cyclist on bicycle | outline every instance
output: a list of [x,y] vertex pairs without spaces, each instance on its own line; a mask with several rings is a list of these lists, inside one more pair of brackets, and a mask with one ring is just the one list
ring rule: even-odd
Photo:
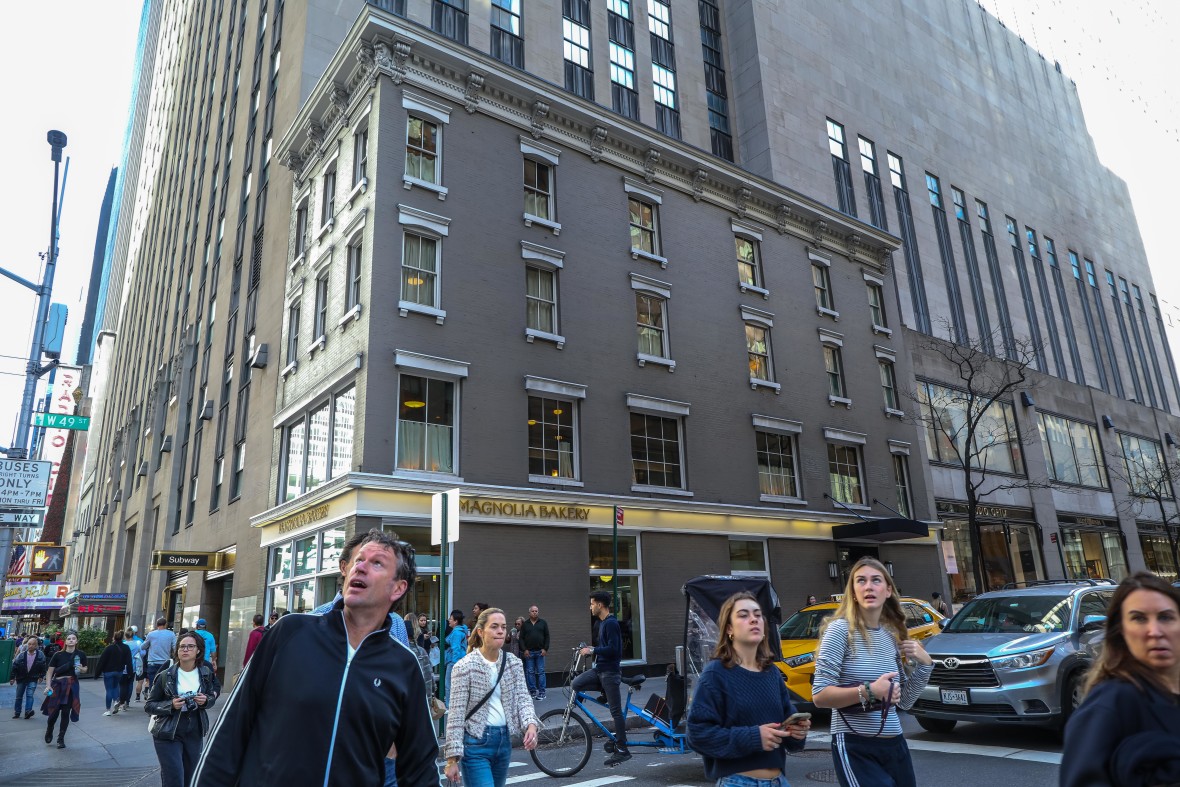
[[590,594],[590,610],[592,615],[600,621],[597,647],[582,647],[581,655],[593,655],[595,659],[593,668],[576,677],[570,685],[575,692],[588,692],[593,689],[601,691],[606,697],[613,723],[615,736],[614,751],[603,764],[612,768],[632,758],[627,748],[626,731],[623,716],[620,687],[621,679],[622,634],[620,624],[611,612],[612,599],[611,594],[605,591],[596,591]]

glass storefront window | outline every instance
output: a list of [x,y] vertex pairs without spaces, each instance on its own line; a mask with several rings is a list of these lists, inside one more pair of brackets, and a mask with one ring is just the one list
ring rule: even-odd
[[341,576],[338,574],[334,576],[321,577],[317,580],[316,587],[315,606],[317,607],[332,601],[338,592],[342,589],[343,581]]
[[1169,582],[1175,582],[1180,575],[1168,536],[1163,533],[1156,533],[1140,532],[1139,536],[1147,569]]
[[271,559],[270,582],[288,579],[291,577],[291,544],[286,544],[271,550]]
[[287,435],[286,484],[285,500],[291,500],[298,496],[302,490],[305,443],[304,437],[305,433],[304,424],[301,422],[289,428]]
[[946,520],[943,540],[954,544],[958,573],[949,575],[954,602],[962,602],[982,592],[999,589],[1007,585],[1031,582],[1045,577],[1043,562],[1034,525],[1009,523],[979,523],[983,573],[986,587],[981,592],[976,586],[975,571],[976,559],[969,534],[967,520]]
[[327,403],[310,413],[308,424],[307,465],[306,489],[312,489],[323,483],[328,479],[329,421],[329,406]]
[[315,608],[315,594],[314,590],[315,582],[313,579],[292,584],[291,596],[291,611],[303,613],[310,612]]
[[290,611],[288,585],[279,585],[281,586],[272,587],[269,592],[268,607],[269,611],[277,611],[284,615]]
[[345,533],[343,529],[334,529],[323,532],[322,537],[322,562],[320,570],[327,571],[337,568],[342,554],[345,541]]
[[316,536],[311,536],[295,542],[294,551],[294,575],[298,576],[316,572],[317,559]]
[[409,526],[401,525],[397,526],[385,526],[385,531],[389,533],[396,533],[399,539],[408,542],[415,550],[415,563],[418,569],[433,569],[438,570],[441,566],[441,547],[431,543],[431,531],[429,527]]
[[1118,532],[1082,530],[1062,527],[1061,532],[1061,542],[1068,576],[1072,579],[1086,579],[1109,578],[1119,583],[1128,573],[1126,559]]
[[331,476],[335,478],[348,473],[351,469],[353,446],[356,395],[355,388],[350,388],[334,398],[334,423],[332,441],[332,457]]
[[[592,571],[601,570],[610,571],[614,564],[614,550],[611,535],[589,535],[589,564]],[[618,567],[620,571],[638,569],[636,536],[619,536],[618,541]]]
[[764,542],[760,541],[730,539],[729,543],[730,565],[731,573],[741,572],[746,573],[752,572],[763,573],[767,572]]
[[[618,576],[618,587],[619,609],[615,611],[622,633],[623,643],[622,660],[642,659],[642,632],[641,607],[639,599],[639,588],[640,578],[636,576]],[[610,575],[590,577],[590,592],[601,590],[614,594]]]

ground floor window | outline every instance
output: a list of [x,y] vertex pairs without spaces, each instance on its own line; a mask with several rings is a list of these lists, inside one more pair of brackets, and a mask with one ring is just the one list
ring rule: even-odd
[[[640,660],[644,659],[642,587],[640,572],[638,536],[619,536],[618,541],[618,606],[614,611],[622,629],[623,645],[622,660]],[[615,588],[613,583],[614,551],[612,536],[591,534],[589,538],[589,561],[590,585],[588,593],[601,590],[614,594]],[[596,621],[591,621],[592,635],[596,629]]]
[[1061,532],[1061,541],[1067,575],[1069,579],[1108,578],[1120,583],[1128,574],[1127,563],[1119,532],[1112,530],[1100,531],[1075,529],[1062,527]]
[[[414,550],[417,574],[414,586],[408,589],[399,608],[402,615],[412,612],[417,615],[426,614],[431,633],[441,641],[445,632],[445,622],[450,611],[456,608],[451,590],[452,586],[448,584],[448,610],[440,609],[441,546],[432,544],[430,528],[426,526],[413,526],[388,524],[383,527],[388,532],[396,532],[398,538],[409,543]],[[448,550],[447,577],[452,577],[454,559],[453,547]],[[441,620],[443,634],[439,634]]]
[[341,588],[342,583],[339,571],[339,562],[345,540],[345,531],[340,527],[333,527],[309,535],[270,546],[268,555],[266,612],[277,611],[284,615],[290,612],[310,612],[318,606],[332,601]]
[[[1148,532],[1140,531],[1139,537],[1147,569],[1169,582],[1175,582],[1180,575],[1168,535],[1161,532]],[[1180,534],[1174,534],[1172,539],[1180,541]]]
[[[957,573],[948,573],[954,602],[962,603],[981,592],[999,589],[1010,583],[1024,583],[1045,578],[1042,556],[1036,533],[1036,526],[1032,524],[984,522],[978,524],[982,551],[981,557],[975,554],[966,520],[947,519],[943,541],[953,544]],[[981,589],[977,587],[976,572],[977,559],[981,565],[985,587]]]

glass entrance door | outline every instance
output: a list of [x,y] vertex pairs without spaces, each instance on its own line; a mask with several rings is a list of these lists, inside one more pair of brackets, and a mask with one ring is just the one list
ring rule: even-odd
[[1062,527],[1061,532],[1062,545],[1067,571],[1070,579],[1086,579],[1109,578],[1119,583],[1128,574],[1125,555],[1118,532],[1083,530]]
[[975,557],[966,520],[947,520],[944,540],[954,544],[958,573],[949,575],[954,601],[960,603],[981,592],[1000,589],[1005,585],[1031,582],[1045,578],[1042,557],[1035,526],[1030,524],[986,523],[978,524],[982,554],[982,566],[985,586],[982,591],[976,588]]

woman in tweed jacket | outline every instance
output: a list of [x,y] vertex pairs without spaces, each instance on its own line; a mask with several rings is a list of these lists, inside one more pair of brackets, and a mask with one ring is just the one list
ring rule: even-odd
[[447,761],[446,776],[453,783],[459,782],[461,774],[465,787],[503,787],[506,782],[511,753],[511,735],[522,734],[525,749],[532,750],[536,744],[538,720],[525,680],[522,661],[503,649],[508,627],[502,610],[490,607],[479,615],[468,643],[468,654],[455,664],[451,677],[449,713],[444,752]]

